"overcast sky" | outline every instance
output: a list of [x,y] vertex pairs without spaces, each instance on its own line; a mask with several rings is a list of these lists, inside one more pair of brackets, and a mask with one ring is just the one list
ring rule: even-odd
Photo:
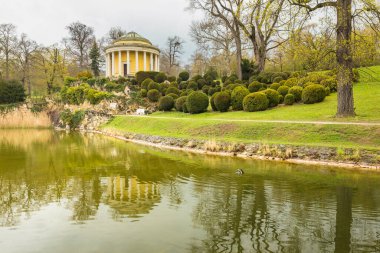
[[[153,44],[157,45],[161,48],[165,47],[166,37],[177,35],[181,37],[186,41],[183,61],[186,62],[195,49],[195,47],[188,35],[189,26],[194,18],[195,14],[185,10],[188,4],[188,0],[106,0],[102,1],[96,0],[0,0],[0,23],[12,23],[17,26],[18,33],[26,33],[31,38],[39,43],[46,45],[50,45],[61,41],[62,38],[67,36],[66,26],[75,21],[79,21],[95,29],[95,33],[98,38],[105,35],[110,28],[114,26],[119,26],[128,31],[134,31],[151,40]],[[196,14],[198,19],[200,14]]]

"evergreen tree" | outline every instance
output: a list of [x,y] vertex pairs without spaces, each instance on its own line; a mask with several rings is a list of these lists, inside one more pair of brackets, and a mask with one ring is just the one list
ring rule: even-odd
[[98,77],[100,73],[100,59],[101,55],[100,54],[100,50],[96,41],[97,40],[94,40],[93,45],[90,51],[90,55],[89,55],[91,60],[91,64],[90,65],[93,72],[94,76]]

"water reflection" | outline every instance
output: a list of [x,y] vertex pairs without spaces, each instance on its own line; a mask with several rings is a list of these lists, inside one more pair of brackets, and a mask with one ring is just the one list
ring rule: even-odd
[[[176,152],[166,152],[129,144],[95,135],[68,134],[42,130],[30,131],[1,130],[0,135],[0,227],[0,237],[5,234],[8,228],[21,227],[33,223],[33,219],[53,204],[56,209],[68,210],[70,227],[65,233],[73,234],[77,225],[90,229],[90,224],[97,224],[107,231],[99,244],[108,236],[115,237],[115,223],[122,224],[139,221],[137,227],[122,226],[117,233],[133,233],[141,228],[145,232],[140,237],[132,236],[119,242],[120,249],[127,245],[135,245],[137,251],[188,252],[375,252],[380,250],[380,175],[345,172],[320,168],[306,169],[302,166],[196,155]],[[239,167],[247,168],[244,177],[237,177],[233,171]],[[65,215],[53,218],[65,223]],[[81,252],[92,251],[86,246],[82,245]],[[85,236],[82,231],[78,236],[78,242]],[[143,242],[147,237],[152,244],[151,249],[149,243]],[[160,236],[174,240],[166,242]],[[43,219],[53,219],[49,216]],[[50,248],[40,248],[46,251]]]

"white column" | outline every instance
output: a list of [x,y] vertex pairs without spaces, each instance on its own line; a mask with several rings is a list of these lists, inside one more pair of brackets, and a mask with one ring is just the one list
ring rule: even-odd
[[108,72],[109,66],[109,56],[107,52],[105,55],[106,65],[105,73],[107,78],[109,74],[108,75],[109,70]]
[[148,70],[146,68],[146,53],[144,50],[144,71]]
[[156,54],[155,57],[155,71],[158,71],[158,58]]
[[121,55],[122,57],[121,51],[118,52],[119,54],[118,58],[119,56],[119,76],[123,76],[122,71],[122,62]]
[[127,75],[131,74],[130,73],[130,53],[131,52],[127,51]]
[[139,67],[139,57],[137,49],[135,52],[135,64],[136,62],[135,67],[135,72],[136,74],[139,70],[138,71]]
[[112,78],[115,74],[115,63],[114,65],[115,58],[115,54],[116,53],[112,52],[111,63],[111,67],[112,71],[111,72],[111,76]]
[[153,55],[154,54],[150,53],[150,71],[151,71],[155,70],[153,68]]
[[158,73],[160,70],[160,62],[159,55],[157,55],[157,61],[158,69]]

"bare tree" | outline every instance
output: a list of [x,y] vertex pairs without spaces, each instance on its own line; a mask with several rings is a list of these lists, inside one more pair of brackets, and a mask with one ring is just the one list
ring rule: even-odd
[[93,28],[87,26],[79,22],[75,22],[66,27],[69,32],[70,37],[67,39],[69,43],[68,44],[70,53],[74,56],[79,65],[80,69],[84,69],[88,67],[89,63],[89,51],[92,45],[94,38],[94,32]]
[[179,61],[179,57],[183,54],[183,46],[184,42],[180,37],[176,36],[172,37],[169,37],[167,41],[167,46],[164,52],[163,57],[164,55],[163,63],[165,63],[168,65],[166,71],[171,74],[171,71],[172,73],[174,67],[179,67],[180,63]]
[[379,29],[380,11],[376,3],[370,0],[365,0],[357,1],[354,5],[352,0],[321,1],[315,0],[307,2],[296,0],[292,0],[292,4],[306,9],[310,13],[323,8],[331,8],[335,10],[337,18],[336,27],[337,40],[336,47],[337,69],[337,87],[338,93],[337,116],[340,117],[354,116],[355,114],[353,91],[353,62],[352,43],[351,39],[352,33],[352,22],[354,17],[357,22],[361,21],[364,23],[370,24],[373,29],[377,30]]
[[[242,77],[241,62],[242,64],[242,42],[240,26],[238,21],[232,13],[224,9],[220,4],[218,0],[189,0],[190,4],[189,8],[195,10],[201,10],[212,16],[225,23],[225,24],[229,29],[234,38],[236,50],[237,72],[239,79],[243,78]],[[231,2],[235,0],[225,0],[227,2]]]
[[18,42],[17,54],[22,75],[22,81],[25,88],[26,85],[28,89],[28,93],[31,94],[31,87],[30,72],[30,68],[32,64],[33,56],[33,55],[39,48],[38,44],[34,41],[29,39],[26,34],[21,34],[21,37],[19,43]]
[[10,69],[12,57],[15,55],[16,47],[17,49],[17,44],[16,27],[12,24],[1,24],[0,27],[0,52],[4,60],[5,68],[5,79],[9,80],[10,76]]
[[109,31],[107,35],[107,40],[110,44],[111,43],[116,40],[125,35],[126,35],[126,31],[120,27],[112,27]]

